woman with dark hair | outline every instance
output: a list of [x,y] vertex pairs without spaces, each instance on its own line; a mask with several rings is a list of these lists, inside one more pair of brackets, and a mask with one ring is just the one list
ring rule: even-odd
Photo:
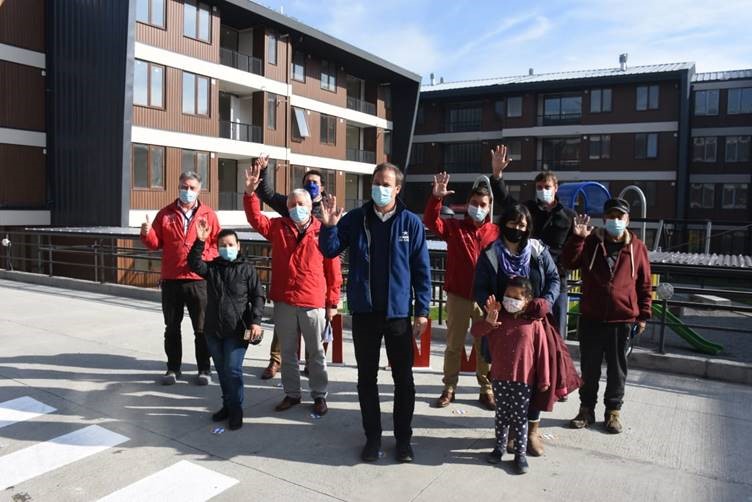
[[[547,248],[541,241],[530,237],[533,232],[531,214],[526,206],[519,204],[507,206],[497,223],[500,229],[500,237],[481,253],[476,267],[473,290],[474,299],[478,305],[485,305],[489,296],[502,297],[510,278],[517,276],[526,278],[531,282],[534,298],[545,298],[549,311],[559,295],[560,280],[556,265]],[[532,456],[540,456],[544,450],[538,435],[540,411],[531,406],[529,410],[528,445],[528,453]]]

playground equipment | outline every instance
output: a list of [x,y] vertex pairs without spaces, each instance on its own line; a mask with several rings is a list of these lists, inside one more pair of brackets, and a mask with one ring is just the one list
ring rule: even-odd
[[585,182],[565,183],[560,185],[557,191],[557,195],[560,202],[566,207],[575,211],[579,214],[587,214],[591,216],[601,216],[603,212],[603,207],[605,203],[611,196],[608,190],[601,183],[590,181]]

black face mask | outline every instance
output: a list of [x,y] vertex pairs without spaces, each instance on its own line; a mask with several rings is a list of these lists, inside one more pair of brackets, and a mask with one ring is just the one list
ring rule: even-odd
[[510,228],[506,226],[502,228],[502,234],[507,241],[514,243],[518,243],[526,237],[527,233],[516,228]]

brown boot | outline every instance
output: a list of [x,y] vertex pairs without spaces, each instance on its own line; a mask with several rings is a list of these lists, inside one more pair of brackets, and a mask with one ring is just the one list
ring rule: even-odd
[[493,393],[486,392],[482,392],[479,397],[479,401],[484,408],[491,411],[495,410],[496,406],[495,399]]
[[438,399],[435,401],[434,406],[438,408],[443,408],[447,407],[450,403],[455,401],[455,396],[454,391],[450,390],[444,390]]
[[527,453],[529,456],[538,457],[543,455],[544,449],[542,441],[539,434],[539,429],[540,421],[528,421],[528,434]]
[[620,414],[619,410],[606,410],[604,417],[605,425],[608,432],[613,434],[617,434],[622,432],[623,428],[622,424],[620,420]]
[[594,410],[586,407],[581,406],[577,416],[570,421],[570,428],[581,429],[587,427],[595,423],[595,419]]
[[274,361],[270,361],[269,365],[267,367],[263,372],[260,379],[267,380],[272,378],[276,375],[280,368],[280,364]]

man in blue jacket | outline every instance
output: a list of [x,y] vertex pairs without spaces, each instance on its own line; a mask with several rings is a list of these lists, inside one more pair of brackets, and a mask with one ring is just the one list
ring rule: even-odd
[[[377,461],[381,454],[381,420],[377,379],[382,336],[385,343],[394,383],[394,433],[396,441],[396,459],[401,462],[412,462],[414,453],[410,444],[412,433],[411,425],[415,401],[415,387],[413,377],[413,336],[419,336],[426,327],[431,295],[430,267],[424,227],[419,217],[409,211],[397,197],[402,187],[403,175],[399,168],[389,162],[377,165],[373,175],[371,201],[343,216],[343,208],[337,208],[335,196],[325,197],[321,214],[323,225],[319,239],[321,251],[326,257],[333,258],[349,248],[349,271],[347,285],[348,306],[353,318],[352,327],[354,348],[358,369],[358,393],[366,442],[360,457],[367,462]],[[409,322],[415,298],[413,325]]]

